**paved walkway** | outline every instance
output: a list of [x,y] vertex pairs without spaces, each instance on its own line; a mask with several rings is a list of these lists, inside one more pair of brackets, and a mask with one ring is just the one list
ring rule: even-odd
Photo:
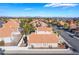
[[24,34],[23,36],[19,42],[17,46],[20,47],[23,41],[23,39],[25,36]]

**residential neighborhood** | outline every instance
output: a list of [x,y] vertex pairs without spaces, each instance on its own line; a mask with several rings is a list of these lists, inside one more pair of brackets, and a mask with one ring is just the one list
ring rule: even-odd
[[[63,54],[72,55],[79,55],[79,44],[78,46],[79,42],[79,17],[78,12],[79,4],[75,4],[77,5],[72,4],[73,5],[74,5],[75,6],[71,6],[71,4],[66,4],[60,3],[62,4],[56,4],[40,3],[36,3],[38,4],[34,3],[34,4],[30,3],[26,4],[27,3],[20,4],[22,3],[18,4],[20,3],[16,3],[14,4],[0,4],[0,6],[5,6],[5,5],[9,6],[5,8],[5,7],[0,7],[1,10],[0,11],[0,54],[52,54],[53,55],[57,54],[62,55],[60,54],[65,55]],[[65,7],[67,8],[64,8]],[[73,7],[75,8],[72,8]],[[4,8],[4,11],[3,9]]]
[[2,44],[0,44],[0,46],[15,46],[17,44],[21,37],[21,34],[19,30],[18,31],[19,27],[19,22],[17,20],[13,20],[11,19],[7,21],[7,23],[2,24],[2,27],[0,29],[0,40]]
[[[61,34],[61,33],[66,31],[71,38],[73,33],[75,37],[78,38],[78,35],[75,33],[78,33],[78,28],[77,30],[78,26],[78,23],[76,21],[78,20],[74,21],[73,19],[69,21],[65,20],[61,21],[63,20],[59,21],[60,20],[55,21],[54,18],[47,18],[49,19],[43,18],[34,18],[36,19],[32,18],[13,18],[15,19],[8,18],[6,22],[4,21],[6,20],[1,20],[2,24],[1,22],[0,33],[0,46],[3,47],[8,47],[6,48],[11,47],[19,47],[17,48],[26,47],[24,48],[28,50],[37,49],[39,51],[41,49],[53,49],[51,50],[55,49],[61,52],[60,49],[63,51],[63,50],[67,50],[69,53],[73,54],[75,52],[70,43],[65,40],[65,39]],[[56,28],[57,26],[57,30]]]

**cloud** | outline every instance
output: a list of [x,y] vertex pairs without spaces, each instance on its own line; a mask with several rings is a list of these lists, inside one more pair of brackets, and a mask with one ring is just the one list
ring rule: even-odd
[[31,8],[25,8],[24,10],[28,11],[33,9]]
[[44,5],[44,7],[73,7],[78,5],[79,4],[69,3],[52,3]]

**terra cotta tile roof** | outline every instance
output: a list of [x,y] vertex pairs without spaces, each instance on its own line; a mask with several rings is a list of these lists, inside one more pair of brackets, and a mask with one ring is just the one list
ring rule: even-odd
[[69,24],[70,28],[76,28],[77,26],[75,25],[77,24],[72,22]]
[[28,42],[31,43],[58,43],[59,39],[57,35],[53,34],[39,34],[31,33],[33,34],[29,35],[29,39]]
[[0,37],[10,37],[12,32],[16,31],[19,25],[19,23],[18,23],[14,20],[9,20],[8,22],[4,24],[2,28],[0,28]]
[[48,27],[42,27],[44,26],[40,27],[37,27],[37,30],[40,31],[52,31],[52,28]]

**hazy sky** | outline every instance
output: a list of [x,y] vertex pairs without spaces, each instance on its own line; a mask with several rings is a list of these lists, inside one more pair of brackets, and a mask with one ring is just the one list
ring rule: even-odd
[[69,3],[71,4],[67,3],[68,4],[64,3],[66,4],[59,3],[55,4],[57,3],[3,3],[5,4],[1,3],[0,4],[0,16],[43,16],[48,17],[52,17],[56,16],[54,17],[60,16],[64,17],[64,16],[68,17],[66,16],[71,17],[79,17],[79,4],[75,4]]

